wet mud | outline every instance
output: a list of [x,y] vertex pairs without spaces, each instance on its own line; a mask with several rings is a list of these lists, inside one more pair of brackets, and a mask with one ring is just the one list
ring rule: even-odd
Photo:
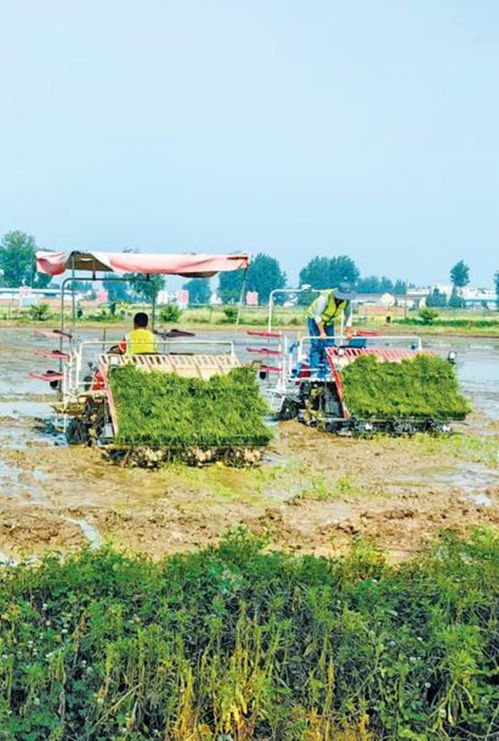
[[[277,437],[264,462],[254,469],[232,469],[219,464],[197,470],[174,464],[155,471],[111,465],[94,449],[66,446],[60,437],[50,434],[51,408],[44,384],[28,378],[28,372],[41,362],[31,354],[36,341],[28,329],[7,338],[4,331],[0,343],[0,560],[28,558],[56,549],[71,551],[85,546],[96,547],[106,542],[127,550],[143,552],[154,558],[216,542],[230,527],[243,526],[268,536],[270,547],[332,555],[339,552],[356,537],[369,537],[398,561],[412,555],[440,529],[450,527],[463,532],[470,525],[499,526],[498,421],[477,392],[475,414],[454,438],[437,440],[417,438],[413,440],[391,439],[356,440],[333,437],[291,422],[278,425]],[[499,387],[492,382],[476,384],[497,404]],[[464,386],[473,399],[471,372]]]

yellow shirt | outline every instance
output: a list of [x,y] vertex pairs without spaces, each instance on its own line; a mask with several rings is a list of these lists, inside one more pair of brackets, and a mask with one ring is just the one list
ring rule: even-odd
[[145,353],[153,353],[157,352],[155,337],[151,331],[143,328],[131,330],[126,339],[126,354],[132,354],[130,355]]

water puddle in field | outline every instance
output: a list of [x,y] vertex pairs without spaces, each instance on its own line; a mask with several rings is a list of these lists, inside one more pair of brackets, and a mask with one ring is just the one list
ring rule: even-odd
[[[29,451],[28,460],[43,460],[43,449],[57,445],[66,444],[65,438],[58,433],[50,423],[52,412],[51,406],[43,395],[29,394],[14,392],[10,398],[0,397],[0,494],[10,501],[22,500],[24,507],[42,507],[55,518],[72,524],[79,528],[92,549],[98,548],[103,541],[97,528],[84,518],[74,518],[59,514],[45,491],[45,487],[52,479],[52,473],[35,466],[26,466],[26,451]],[[6,552],[0,551],[0,565],[14,565],[19,562]],[[23,452],[24,458],[15,454]]]
[[475,503],[476,505],[486,507],[492,507],[493,503],[490,497],[487,494],[481,493],[470,494],[472,493],[466,495],[466,499]]
[[280,467],[288,465],[290,462],[289,458],[274,452],[266,452],[263,457],[263,461],[268,464],[275,467]]
[[479,489],[490,487],[499,484],[499,471],[495,471],[479,464],[469,464],[450,474],[435,477],[435,480],[439,480],[449,485],[453,488],[459,488],[468,493],[472,493]]
[[2,496],[12,499],[20,498],[25,499],[29,499],[34,504],[43,504],[47,502],[47,498],[40,485],[50,477],[41,470],[24,471],[13,463],[0,459],[0,489]]
[[[11,502],[22,500],[23,508],[40,507],[54,518],[62,520],[78,527],[92,549],[99,548],[103,541],[99,530],[85,518],[81,517],[77,518],[59,514],[56,507],[51,503],[50,499],[44,491],[43,485],[50,482],[50,474],[40,469],[23,470],[14,463],[0,459],[0,489],[1,495]],[[0,551],[0,564],[12,565],[16,563],[15,559]]]
[[434,338],[428,339],[428,346],[446,357],[451,350],[457,353],[456,368],[461,388],[464,394],[470,398],[482,414],[493,421],[499,419],[499,339],[468,339],[456,337],[451,339],[447,338]]
[[422,487],[427,486],[429,481],[433,484],[440,484],[452,489],[458,489],[471,496],[478,496],[475,491],[485,489],[499,485],[499,470],[493,470],[481,464],[475,464],[472,463],[461,466],[458,470],[454,469],[442,470],[429,469],[423,473],[416,479],[410,475],[398,478],[399,483],[411,484],[411,486]]
[[8,566],[10,567],[18,565],[19,561],[15,559],[6,553],[0,551],[0,565],[4,566]]
[[94,525],[84,518],[75,518],[67,516],[61,516],[65,521],[75,525],[80,528],[83,534],[87,540],[92,550],[99,548],[102,545],[103,541],[102,537],[99,531]]
[[21,420],[27,418],[46,419],[50,418],[52,411],[49,405],[45,402],[23,398],[24,399],[4,400],[0,400],[0,418],[10,418],[13,420]]

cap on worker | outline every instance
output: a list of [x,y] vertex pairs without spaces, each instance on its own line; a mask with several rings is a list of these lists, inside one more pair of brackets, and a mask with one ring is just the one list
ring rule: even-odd
[[356,296],[356,292],[351,284],[347,282],[341,282],[334,290],[334,295],[336,299],[347,301],[353,300]]

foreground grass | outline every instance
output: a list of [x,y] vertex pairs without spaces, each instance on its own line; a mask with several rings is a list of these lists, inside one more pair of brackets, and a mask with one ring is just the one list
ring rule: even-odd
[[218,548],[170,558],[156,565],[142,559],[130,559],[111,551],[86,552],[63,563],[53,556],[38,566],[25,566],[3,571],[0,598],[0,738],[8,740],[69,739],[146,741],[157,738],[184,741],[242,741],[255,739],[283,741],[409,739],[494,739],[499,729],[497,668],[498,642],[499,538],[491,532],[476,531],[468,543],[446,534],[422,557],[398,568],[388,565],[380,554],[360,543],[342,561],[263,552],[258,540],[238,530],[226,538]]

